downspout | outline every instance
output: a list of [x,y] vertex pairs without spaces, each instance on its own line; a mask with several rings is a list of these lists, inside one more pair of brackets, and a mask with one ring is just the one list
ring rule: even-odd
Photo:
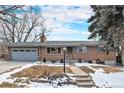
[[122,57],[121,55],[122,59],[122,64],[124,67],[124,48],[122,51]]
[[123,67],[124,65],[124,47],[122,46],[120,46],[119,48],[120,50],[121,56],[121,60]]
[[38,61],[42,61],[40,59],[40,44],[38,47]]

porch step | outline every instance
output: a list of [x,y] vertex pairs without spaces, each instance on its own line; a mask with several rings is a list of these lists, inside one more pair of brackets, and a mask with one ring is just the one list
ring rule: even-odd
[[90,87],[94,87],[96,85],[92,82],[85,82],[87,83],[81,82],[77,82],[77,85],[80,87],[84,87],[89,88]]
[[76,78],[75,80],[78,82],[90,82],[91,80],[91,78],[87,77],[89,78]]
[[87,75],[82,75],[76,74],[78,75],[74,75],[71,77],[80,78],[87,78],[91,76]]
[[89,74],[86,73],[78,67],[77,67],[73,65],[71,65],[70,68],[74,74],[72,77],[74,77],[76,82],[76,85],[80,87],[90,88],[91,87],[95,87],[95,85],[93,81],[92,80],[92,79]]

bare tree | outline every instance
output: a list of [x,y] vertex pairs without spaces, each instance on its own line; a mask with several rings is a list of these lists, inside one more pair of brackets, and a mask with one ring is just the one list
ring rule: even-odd
[[[9,22],[1,20],[0,21],[1,30],[0,33],[0,39],[2,39],[2,40],[7,42],[8,43],[23,42],[31,41],[33,42],[38,41],[41,34],[43,34],[47,35],[51,30],[51,28],[46,27],[45,23],[45,19],[42,17],[41,13],[39,13],[33,12],[28,9],[26,9],[30,11],[19,14],[15,12],[11,12],[13,13],[10,15],[14,15],[9,17]],[[8,16],[4,16],[4,19],[8,19]],[[19,18],[20,19],[15,19],[15,17]],[[11,23],[11,24],[9,23],[10,21]]]
[[4,16],[13,16],[14,18],[18,18],[17,17],[11,14],[11,12],[16,10],[21,9],[25,6],[23,5],[7,5],[9,6],[5,5],[1,5],[0,8],[0,20],[5,21],[9,23],[10,23],[9,20],[5,19]]

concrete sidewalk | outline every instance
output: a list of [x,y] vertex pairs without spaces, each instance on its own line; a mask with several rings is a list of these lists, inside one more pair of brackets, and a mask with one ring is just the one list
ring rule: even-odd
[[75,75],[89,75],[83,71],[78,67],[71,65],[70,68]]
[[20,62],[6,61],[0,61],[0,73],[7,72],[5,71],[10,71],[11,69],[23,66],[30,63],[31,62]]

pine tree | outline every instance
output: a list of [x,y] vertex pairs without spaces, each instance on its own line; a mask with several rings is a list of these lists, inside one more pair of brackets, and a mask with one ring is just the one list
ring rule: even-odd
[[104,51],[108,53],[110,51],[114,51],[118,52],[122,54],[122,59],[124,64],[124,6],[122,5],[106,5],[102,6],[98,5],[98,6],[95,5],[90,7],[93,9],[94,15],[89,18],[88,22],[91,23],[91,24],[88,29],[90,30],[88,31],[92,33],[91,34],[89,38],[90,39],[97,38],[95,37],[99,38],[99,40],[105,41],[106,44],[105,45],[103,48]]

